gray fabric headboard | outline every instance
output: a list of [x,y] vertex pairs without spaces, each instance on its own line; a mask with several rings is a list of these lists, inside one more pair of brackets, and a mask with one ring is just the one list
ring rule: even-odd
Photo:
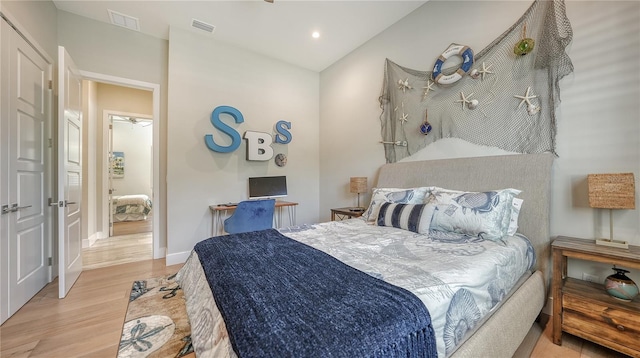
[[543,271],[547,291],[550,275],[550,252],[549,219],[551,171],[554,156],[548,153],[528,154],[448,159],[405,162],[386,164],[381,167],[376,187],[387,187],[406,188],[424,186],[436,186],[449,189],[469,191],[485,191],[497,189],[512,188],[523,190],[518,197],[524,200],[519,217],[519,232],[528,237],[535,247],[537,258],[537,269]]

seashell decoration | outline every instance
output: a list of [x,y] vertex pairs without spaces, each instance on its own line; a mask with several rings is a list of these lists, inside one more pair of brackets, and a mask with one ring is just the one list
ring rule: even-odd
[[527,111],[530,116],[535,114],[539,112],[541,108],[538,106],[531,104],[527,106]]
[[480,102],[476,99],[472,99],[472,100],[468,102],[468,108],[472,110],[476,109],[479,103]]

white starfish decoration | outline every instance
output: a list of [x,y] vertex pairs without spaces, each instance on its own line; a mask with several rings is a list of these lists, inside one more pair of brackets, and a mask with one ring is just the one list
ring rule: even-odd
[[492,67],[492,63],[487,66],[485,66],[485,62],[483,62],[482,65],[482,69],[477,72],[481,75],[481,79],[484,80],[485,73],[486,74],[494,74],[494,72],[488,70]]
[[473,93],[469,94],[470,95],[465,96],[464,92],[461,91],[460,94],[461,99],[454,102],[458,103],[456,102],[461,102],[463,111],[465,107],[465,105],[472,103],[471,102],[471,96],[473,96]]
[[436,83],[429,80],[427,80],[427,86],[422,88],[424,89],[423,96],[423,100],[425,99],[430,91],[435,91],[435,88],[434,90],[433,85]]
[[403,81],[404,80],[398,80],[398,85],[399,89],[401,89],[404,94],[407,89],[411,90],[413,87],[409,85],[408,78]]
[[518,106],[518,110],[524,103],[526,103],[528,107],[535,107],[530,101],[531,99],[536,98],[537,98],[537,95],[530,95],[530,91],[531,89],[532,88],[528,87],[524,96],[514,95],[515,99],[516,98],[522,99]]
[[403,124],[408,121],[408,116],[409,118],[408,114],[407,114],[403,112],[402,116],[399,118],[398,119],[400,120],[401,124]]

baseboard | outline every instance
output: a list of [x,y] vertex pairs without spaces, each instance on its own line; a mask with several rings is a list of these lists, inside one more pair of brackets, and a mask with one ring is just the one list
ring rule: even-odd
[[164,258],[166,254],[166,249],[165,247],[161,247],[157,249],[154,248],[154,259],[157,259]]
[[187,251],[189,252],[183,252],[167,254],[166,257],[166,266],[170,266],[172,265],[184,263],[188,258],[191,252],[192,251]]
[[99,233],[95,233],[92,235],[87,239],[83,239],[82,242],[82,248],[88,248],[92,246],[99,238]]

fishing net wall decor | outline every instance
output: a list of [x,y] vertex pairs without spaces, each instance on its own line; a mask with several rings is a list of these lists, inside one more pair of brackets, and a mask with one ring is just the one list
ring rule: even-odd
[[[565,50],[572,38],[572,28],[566,15],[564,1],[545,1],[535,0],[521,18],[510,28],[483,50],[474,54],[469,47],[453,44],[435,62],[434,71],[420,71],[402,67],[386,59],[384,81],[380,98],[382,135],[387,163],[394,162],[410,155],[442,138],[459,138],[478,145],[489,146],[522,153],[555,152],[556,121],[555,110],[560,101],[559,80],[573,71],[573,65]],[[450,65],[446,58],[458,58],[458,65]],[[442,70],[445,61],[448,66]]]

